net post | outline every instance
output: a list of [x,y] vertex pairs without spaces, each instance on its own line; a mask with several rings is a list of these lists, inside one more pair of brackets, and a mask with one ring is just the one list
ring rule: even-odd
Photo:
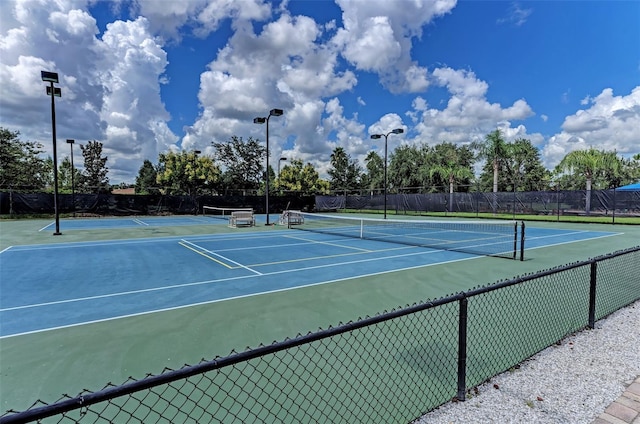
[[525,240],[525,222],[521,220],[521,228],[520,247],[520,261],[524,261]]
[[362,218],[360,221],[360,239],[363,239],[364,237],[364,221]]

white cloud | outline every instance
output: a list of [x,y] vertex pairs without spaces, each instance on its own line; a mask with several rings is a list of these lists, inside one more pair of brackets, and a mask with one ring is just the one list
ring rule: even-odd
[[499,24],[511,24],[515,26],[522,26],[526,22],[528,18],[532,13],[534,9],[526,9],[522,8],[519,2],[513,2],[510,6],[507,12],[507,16],[503,18],[498,19],[497,22]]
[[413,117],[420,116],[420,122],[415,126],[418,133],[416,141],[434,144],[444,141],[459,143],[467,143],[477,138],[481,138],[489,132],[495,129],[498,123],[525,119],[533,115],[533,111],[526,101],[519,99],[506,108],[496,103],[489,103],[486,98],[488,87],[487,83],[477,78],[473,72],[445,67],[435,69],[433,73],[434,85],[446,87],[450,95],[447,105],[443,110],[428,107],[425,101],[421,97],[414,100],[414,108]]
[[271,5],[265,0],[244,0],[240,1],[218,0],[189,0],[175,1],[137,0],[133,5],[135,13],[144,16],[149,20],[151,33],[160,35],[167,40],[179,41],[188,27],[195,36],[204,37],[218,29],[222,21],[229,19],[242,22],[250,20],[263,21],[271,16]]
[[[156,157],[159,150],[165,150],[178,139],[165,126],[169,118],[160,98],[159,81],[168,61],[163,48],[149,32],[148,23],[144,18],[125,22],[119,21],[109,24],[101,40],[97,38],[98,30],[95,19],[85,10],[86,2],[25,1],[21,2],[2,2],[2,12],[13,15],[12,28],[6,28],[0,36],[0,73],[2,80],[12,82],[0,85],[0,106],[3,111],[3,124],[12,129],[19,129],[25,139],[41,142],[49,155],[52,150],[48,102],[45,95],[45,85],[40,79],[40,71],[45,70],[59,73],[62,97],[56,100],[56,122],[58,141],[71,137],[79,144],[93,139],[104,143],[103,153],[108,156],[109,177],[113,181],[130,180],[145,158]],[[46,125],[32,125],[44,121]]]
[[[326,152],[331,150],[326,136],[333,133],[332,119],[347,124],[338,118],[338,113],[330,107],[326,109],[324,99],[354,88],[357,80],[353,71],[338,69],[337,51],[320,41],[324,29],[308,17],[284,14],[277,20],[265,25],[260,33],[255,34],[251,25],[240,25],[227,44],[201,76],[199,99],[203,111],[182,142],[183,147],[205,148],[212,140],[223,141],[234,135],[242,134],[264,140],[264,129],[251,124],[254,116],[262,116],[275,106],[285,110],[285,116],[273,121],[270,127],[270,151],[272,159],[280,153],[289,135],[295,136],[296,147],[287,153],[290,158],[295,152],[301,160],[307,160],[320,151]],[[330,116],[323,125],[322,118],[325,113]]]
[[640,128],[640,86],[636,86],[628,95],[614,96],[612,89],[606,88],[597,96],[589,99],[590,108],[578,110],[575,114],[566,117],[561,132],[549,138],[548,144],[542,149],[542,156],[547,167],[554,167],[564,156],[572,151],[586,149],[592,147],[612,151],[614,150],[623,155],[630,155],[640,152],[640,138],[638,138],[638,128]]
[[342,8],[343,14],[342,18],[344,26],[338,30],[333,40],[341,51],[343,56],[358,69],[377,73],[381,78],[383,85],[393,92],[423,92],[428,86],[427,70],[411,59],[412,38],[421,38],[423,26],[435,18],[450,12],[456,6],[456,0],[418,0],[402,2],[402,7],[398,7],[397,2],[382,0],[369,0],[365,3],[360,1],[337,0],[338,5]]

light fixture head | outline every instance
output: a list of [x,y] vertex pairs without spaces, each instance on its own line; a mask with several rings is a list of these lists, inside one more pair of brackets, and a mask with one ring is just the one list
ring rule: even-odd
[[[58,87],[54,87],[53,90],[53,96],[57,97],[61,97],[61,89]],[[51,86],[46,86],[46,91],[47,95],[51,96],[52,94]]]
[[264,117],[257,117],[252,121],[256,124],[262,124],[266,122],[266,118]]
[[371,137],[371,139],[379,139],[383,136],[380,134],[372,134]]
[[275,108],[271,110],[269,114],[271,116],[279,116],[283,115],[283,111],[284,110]]
[[53,72],[43,71],[41,71],[41,77],[42,81],[49,82],[58,83],[59,81],[58,74]]
[[75,142],[75,140],[73,139],[68,139],[67,138],[66,143],[70,144],[74,144]]
[[393,132],[391,133],[398,134],[404,133],[404,129],[400,128],[397,128],[391,131]]

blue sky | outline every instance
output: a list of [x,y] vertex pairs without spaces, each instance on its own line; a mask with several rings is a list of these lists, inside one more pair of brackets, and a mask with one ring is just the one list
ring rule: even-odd
[[144,158],[156,162],[160,151],[198,149],[212,155],[210,141],[224,141],[234,135],[264,139],[265,127],[252,124],[252,119],[277,106],[286,114],[270,121],[270,157],[284,156],[310,162],[326,177],[331,151],[339,145],[361,162],[371,148],[380,152],[385,147],[368,136],[401,126],[406,132],[393,143],[435,144],[444,141],[466,144],[499,127],[508,139],[528,138],[538,147],[544,164],[551,169],[570,151],[592,147],[617,151],[626,158],[640,151],[640,1],[579,1],[331,0],[267,2],[262,0],[198,0],[175,2],[161,0],[52,2],[43,0],[7,1],[0,2],[0,126],[20,131],[23,138],[40,141],[51,151],[51,126],[40,70],[60,72],[63,97],[57,100],[58,139],[95,140],[103,142],[112,182],[133,182]]

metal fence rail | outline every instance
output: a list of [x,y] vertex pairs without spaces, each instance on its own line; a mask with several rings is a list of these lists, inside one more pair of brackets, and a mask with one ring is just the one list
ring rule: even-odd
[[176,423],[217,422],[221,423],[308,422],[352,423],[359,422],[408,422],[454,398],[464,400],[469,389],[514,366],[573,332],[593,326],[596,321],[640,298],[640,246],[620,252],[479,288],[452,296],[399,309],[280,342],[138,380],[46,405],[39,401],[26,412],[7,411],[0,419],[1,424],[26,422],[137,423],[157,422]]

